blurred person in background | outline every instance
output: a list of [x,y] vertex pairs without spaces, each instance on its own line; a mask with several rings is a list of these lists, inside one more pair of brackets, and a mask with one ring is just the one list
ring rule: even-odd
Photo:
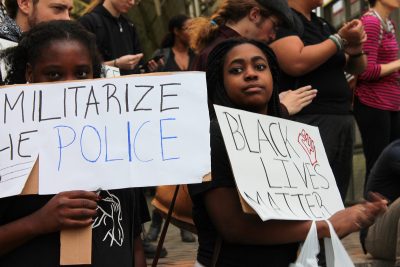
[[155,71],[158,67],[158,62],[151,60],[146,63],[143,60],[143,54],[138,34],[134,25],[124,16],[133,6],[139,2],[134,0],[100,0],[93,4],[94,8],[78,20],[83,26],[96,35],[96,42],[105,65],[119,68],[122,75],[135,74],[142,72],[139,66],[143,66],[149,72]]
[[371,8],[367,13],[362,16],[361,20],[365,28],[368,38],[363,47],[364,52],[368,55],[368,62],[366,70],[358,76],[355,93],[354,106],[354,114],[359,127],[362,139],[363,149],[366,160],[366,171],[365,186],[371,169],[377,159],[385,147],[390,143],[400,137],[400,60],[398,56],[399,48],[396,38],[395,26],[388,16],[400,8],[400,1],[396,0],[369,0]]
[[280,89],[293,88],[311,84],[313,88],[318,88],[318,95],[312,102],[291,119],[304,123],[318,126],[324,146],[343,201],[345,199],[352,171],[352,165],[354,134],[353,117],[351,113],[351,104],[352,96],[344,72],[355,74],[361,73],[366,68],[366,58],[362,50],[362,44],[367,37],[360,20],[354,20],[345,24],[338,32],[327,22],[315,14],[313,10],[323,4],[323,0],[289,0],[289,5],[292,9],[296,27],[292,28],[280,27],[277,33],[277,39],[269,45],[274,51],[283,74],[280,80]]

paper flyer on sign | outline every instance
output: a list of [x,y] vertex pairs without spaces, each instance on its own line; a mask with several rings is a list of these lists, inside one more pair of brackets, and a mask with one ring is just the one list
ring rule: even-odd
[[336,212],[344,208],[338,189],[321,140],[318,128],[297,122],[220,106],[214,105],[218,120],[223,136],[237,186],[242,198],[255,210],[262,220],[278,219],[285,220],[320,220],[329,218]]
[[200,183],[204,175],[210,171],[209,123],[205,75],[200,72],[187,72],[177,74],[148,76],[144,75],[128,76],[111,79],[103,79],[41,84],[21,85],[3,88],[0,92],[0,102],[3,106],[0,110],[1,125],[0,148],[0,174],[3,178],[0,182],[0,197],[17,194],[30,171],[28,166],[24,172],[20,171],[20,177],[13,179],[17,184],[11,191],[10,182],[3,170],[25,162],[33,164],[36,154],[40,153],[39,182],[39,194],[53,194],[63,191],[79,189],[83,190],[110,189],[175,184]]

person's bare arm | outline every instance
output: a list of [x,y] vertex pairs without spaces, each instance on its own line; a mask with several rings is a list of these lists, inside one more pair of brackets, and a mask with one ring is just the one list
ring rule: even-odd
[[400,71],[400,59],[398,59],[396,60],[386,64],[381,64],[381,68],[380,77],[388,76],[389,75],[395,72],[396,72]]
[[335,44],[332,40],[328,39],[321,43],[314,45],[305,46],[301,39],[297,36],[289,36],[273,42],[270,46],[275,53],[280,66],[283,71],[291,76],[298,77],[303,75],[317,68],[324,63],[337,52],[337,48]]
[[[252,214],[245,214],[242,209],[239,198],[238,193],[235,188],[219,188],[208,191],[204,196],[206,208],[211,219],[224,240],[233,243],[261,245],[281,244],[304,241],[311,226],[311,221],[291,221],[271,220],[264,222],[256,215]],[[374,220],[386,207],[386,202],[378,200],[375,202],[368,202],[351,207],[334,214],[330,219],[338,235],[342,237],[352,232],[360,230],[360,226],[365,227],[372,224]],[[317,229],[319,238],[325,237],[329,237],[329,230],[327,224],[323,221],[317,221]]]
[[143,56],[143,55],[141,52],[140,54],[132,55],[128,55],[122,56],[113,60],[103,62],[104,65],[115,67],[125,70],[133,70],[137,65]]
[[142,242],[141,236],[140,235],[134,239],[134,266],[137,267],[146,267],[147,265],[143,247]]
[[91,224],[96,213],[98,197],[96,193],[83,191],[72,191],[68,192],[63,192],[56,195],[43,207],[37,211],[27,216],[4,225],[0,226],[0,256],[6,254],[30,240],[40,235],[59,231],[62,229],[83,227]]

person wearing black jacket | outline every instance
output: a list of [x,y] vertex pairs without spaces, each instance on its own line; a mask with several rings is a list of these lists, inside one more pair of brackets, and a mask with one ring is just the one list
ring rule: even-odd
[[[127,19],[122,15],[127,13],[134,5],[136,1],[120,0],[103,0],[93,10],[79,19],[79,22],[87,29],[96,35],[96,41],[99,51],[103,58],[105,65],[116,67],[120,69],[122,75],[141,73],[140,65],[144,66],[142,50],[137,32],[135,26]],[[156,70],[158,66],[154,60],[150,60],[146,67],[151,72]]]

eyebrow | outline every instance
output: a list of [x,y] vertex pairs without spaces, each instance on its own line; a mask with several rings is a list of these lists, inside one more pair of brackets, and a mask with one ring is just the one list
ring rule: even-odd
[[[265,60],[267,59],[261,56],[255,56],[251,58],[251,61],[254,62],[260,60],[261,60],[267,63],[268,65],[268,60]],[[237,59],[232,60],[229,65],[236,64],[234,63],[242,64],[246,61],[242,58],[235,58]]]
[[60,7],[66,10],[71,11],[73,8],[73,6],[70,6],[66,4],[57,2],[56,3],[52,3],[51,2],[50,7]]

